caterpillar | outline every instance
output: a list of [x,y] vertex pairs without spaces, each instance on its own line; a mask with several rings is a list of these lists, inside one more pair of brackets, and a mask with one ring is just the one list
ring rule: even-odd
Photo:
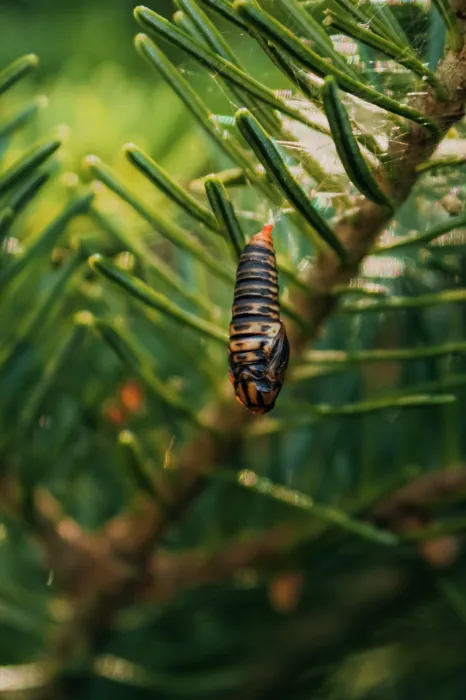
[[255,415],[265,414],[273,409],[277,397],[281,389],[289,359],[289,344],[284,324],[280,318],[277,275],[275,253],[272,236],[273,224],[266,224],[260,232],[253,236],[242,252],[237,270],[228,349],[229,377],[234,389],[237,401],[246,407]]

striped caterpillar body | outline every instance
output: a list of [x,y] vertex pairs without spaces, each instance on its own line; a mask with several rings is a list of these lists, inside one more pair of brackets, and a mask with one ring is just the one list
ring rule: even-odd
[[272,235],[273,225],[268,224],[253,237],[244,249],[238,265],[230,331],[229,348],[229,375],[235,391],[236,399],[254,414],[264,414],[272,410],[282,385],[289,358],[289,345],[284,324],[280,320],[276,263]]

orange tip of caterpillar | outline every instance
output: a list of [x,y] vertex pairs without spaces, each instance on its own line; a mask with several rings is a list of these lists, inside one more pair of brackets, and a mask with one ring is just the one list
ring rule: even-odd
[[273,222],[265,225],[264,226],[262,230],[259,234],[262,237],[267,240],[271,242],[272,240],[272,233],[274,226]]
[[274,226],[273,222],[272,224],[265,224],[261,231],[253,236],[252,241],[256,242],[263,241],[268,244],[273,246],[273,240],[272,233]]

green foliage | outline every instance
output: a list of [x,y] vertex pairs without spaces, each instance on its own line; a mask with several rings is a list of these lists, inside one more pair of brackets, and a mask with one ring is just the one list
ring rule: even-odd
[[244,235],[234,210],[233,205],[229,196],[221,181],[216,176],[208,176],[205,180],[205,191],[210,205],[219,225],[223,230],[225,237],[230,243],[236,257],[238,260],[245,245]]
[[[446,100],[449,91],[410,40],[401,9],[346,0],[253,2],[249,0],[178,0],[173,22],[144,7],[135,8],[136,21],[151,35],[137,34],[135,47],[161,80],[154,87],[130,79],[117,68],[103,70],[71,95],[66,74],[52,88],[50,112],[21,85],[38,63],[34,55],[21,58],[0,72],[0,156],[0,560],[0,666],[0,693],[23,691],[26,698],[195,698],[201,700],[457,698],[464,694],[465,591],[461,536],[466,532],[463,419],[466,389],[464,206],[464,124],[453,126],[439,146],[445,126],[421,107]],[[254,418],[236,405],[228,382],[227,345],[236,262],[247,239],[273,219],[282,313],[292,340],[290,369],[273,414]],[[439,1],[434,18],[443,20],[453,51],[462,37],[448,5]],[[353,38],[366,63],[350,63],[339,50],[336,29]],[[399,75],[371,71],[382,53],[401,64]],[[431,100],[412,104],[406,94],[418,91],[422,77]],[[166,54],[168,41],[187,54],[190,62]],[[438,53],[439,33],[430,32],[429,61]],[[436,488],[422,490],[416,480],[434,475]],[[51,125],[70,115],[69,134]],[[145,112],[140,133],[135,127],[135,108]],[[410,9],[427,26],[426,9]],[[414,135],[416,148],[401,151]],[[403,508],[389,500],[395,490]]]
[[374,203],[393,209],[393,205],[386,193],[382,190],[363,157],[352,130],[348,114],[338,95],[338,86],[333,76],[328,76],[325,80],[322,90],[322,96],[325,113],[330,125],[331,132],[336,149],[348,176],[358,190]]

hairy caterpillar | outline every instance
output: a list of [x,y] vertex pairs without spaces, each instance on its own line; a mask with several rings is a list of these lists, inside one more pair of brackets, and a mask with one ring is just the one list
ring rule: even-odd
[[237,270],[229,343],[229,375],[235,391],[236,399],[254,414],[264,414],[271,411],[282,386],[289,358],[289,344],[285,327],[280,317],[276,263],[272,234],[273,224],[268,224],[250,240],[243,250]]

